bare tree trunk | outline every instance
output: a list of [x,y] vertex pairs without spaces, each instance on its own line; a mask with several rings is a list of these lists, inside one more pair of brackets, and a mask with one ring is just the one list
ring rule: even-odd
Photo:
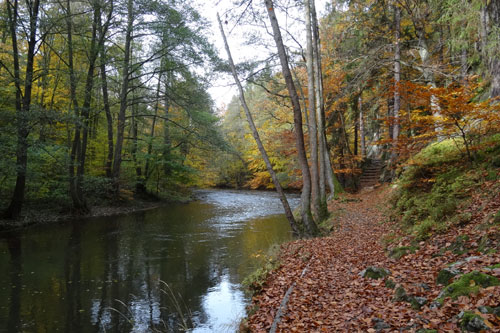
[[113,11],[113,1],[110,1],[110,7],[108,14],[108,19],[103,27],[101,17],[98,17],[98,24],[100,44],[99,43],[100,51],[100,64],[101,86],[103,98],[103,103],[107,124],[107,143],[108,149],[105,167],[106,177],[112,178],[112,168],[114,144],[113,139],[113,120],[110,107],[108,89],[106,67],[106,52],[104,43],[106,34],[110,24]]
[[312,35],[310,1],[312,0],[304,0],[305,10],[306,34],[306,63],[308,82],[308,98],[309,122],[308,120],[309,132],[310,160],[311,166],[311,187],[312,211],[316,219],[321,219],[320,204],[319,177],[318,152],[317,126],[316,111],[315,78],[313,58],[313,42]]
[[272,0],[264,0],[273,32],[274,39],[276,44],[284,78],[290,95],[294,114],[294,120],[296,143],[297,151],[300,165],[301,165],[303,185],[301,199],[301,210],[302,220],[306,229],[307,236],[313,236],[317,234],[318,230],[311,213],[310,206],[311,184],[311,178],[305,150],[303,130],[302,127],[302,117],[299,98],[294,84],[281,34],[274,8]]
[[150,136],[150,138],[148,144],[146,162],[144,175],[145,173],[146,183],[149,178],[151,173],[150,170],[151,157],[155,132],[155,128],[158,115],[159,105],[160,92],[161,82],[161,74],[160,72],[158,79],[156,94],[156,99],[154,109],[154,113],[151,125]]
[[[500,36],[498,33],[493,37],[497,39],[494,43],[495,49],[491,51],[491,57],[489,60],[490,67],[491,81],[490,97],[493,98],[500,96],[500,55],[499,57],[500,49]],[[489,23],[497,29],[490,29],[497,32],[500,25],[500,0],[495,0],[493,1],[489,1],[488,7],[488,11]]]
[[391,163],[394,165],[398,156],[397,152],[398,140],[400,130],[399,123],[400,101],[400,75],[401,69],[400,58],[400,46],[399,42],[400,38],[400,9],[397,4],[393,4],[394,12],[394,20],[395,38],[394,61],[394,97],[392,137],[393,141],[393,147],[391,155]]
[[[325,128],[325,114],[324,109],[323,86],[322,65],[321,56],[321,47],[318,22],[315,4],[315,0],[310,0],[313,38],[312,48],[313,46],[313,64],[315,83],[316,113],[319,153],[319,181],[320,203],[319,217],[321,221],[328,216],[326,192],[326,187],[327,177],[335,177],[329,159],[326,159],[326,155],[330,155],[327,151]],[[335,191],[333,188],[330,195],[334,195]]]
[[31,104],[34,66],[34,61],[36,50],[38,17],[40,4],[39,0],[34,0],[29,9],[30,13],[30,21],[28,47],[24,86],[24,96],[21,90],[21,84],[19,54],[17,34],[18,0],[13,2],[7,1],[8,18],[9,28],[11,36],[13,50],[14,76],[16,91],[15,106],[16,104],[17,130],[16,165],[17,172],[15,187],[10,204],[5,213],[5,218],[18,218],[21,212],[24,201],[26,182],[26,173],[28,157],[29,113]]
[[233,59],[232,58],[230,50],[219,15],[217,13],[217,17],[221,34],[223,39],[229,62],[235,82],[238,88],[241,103],[245,112],[246,117],[256,143],[268,170],[283,206],[287,218],[294,234],[298,236],[300,232],[287,199],[276,174],[273,168],[272,164],[262,143],[245,98],[243,88],[237,74]]
[[120,107],[118,117],[117,134],[114,152],[113,165],[113,177],[115,190],[118,191],[119,187],[120,170],[122,159],[122,151],[124,139],[126,112],[128,105],[128,93],[130,70],[130,59],[132,35],[134,18],[133,7],[133,0],[127,0],[127,24],[125,40],[125,44],[122,74],[122,83],[120,97]]
[[88,210],[83,191],[83,181],[85,170],[86,153],[87,149],[89,128],[90,110],[94,80],[94,75],[98,53],[97,29],[98,21],[101,15],[100,4],[94,3],[94,16],[92,26],[92,34],[89,55],[89,65],[87,73],[84,96],[84,100],[82,108],[82,139],[80,153],[78,157],[76,184],[76,188],[80,202],[77,204],[83,204],[83,207],[76,207],[79,208],[83,208],[84,210]]

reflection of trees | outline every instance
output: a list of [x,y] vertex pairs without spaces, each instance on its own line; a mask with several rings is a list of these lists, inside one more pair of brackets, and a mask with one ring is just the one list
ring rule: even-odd
[[[15,235],[9,238],[8,247],[10,258],[5,284],[11,282],[11,299],[3,302],[9,302],[9,313],[4,316],[10,332],[17,332],[22,324],[29,325],[29,330],[66,331],[70,332],[89,331],[124,332],[134,329],[148,331],[170,331],[179,329],[180,316],[171,296],[160,291],[165,288],[160,284],[160,280],[167,282],[181,306],[183,314],[193,313],[197,322],[205,323],[208,318],[202,303],[211,288],[217,287],[225,275],[231,284],[239,284],[242,273],[247,273],[248,258],[259,249],[265,249],[268,243],[289,229],[285,221],[277,224],[273,217],[230,223],[219,223],[217,212],[212,205],[194,202],[187,205],[176,205],[145,213],[76,223],[40,231],[28,232],[23,237],[21,254],[21,240]],[[122,312],[123,316],[109,308],[114,308]],[[35,274],[18,275],[26,272]],[[23,283],[27,288],[22,291]]]
[[75,222],[72,226],[72,230],[70,235],[66,252],[65,265],[66,300],[67,305],[66,316],[66,332],[80,332],[82,327],[82,313],[80,310],[82,309],[81,298],[81,260],[82,256],[81,245],[81,226],[79,222]]
[[20,331],[21,326],[20,315],[21,300],[22,272],[21,240],[17,233],[9,234],[7,241],[10,257],[10,262],[11,266],[10,271],[10,276],[11,292],[9,310],[9,317],[7,325],[7,332],[15,332]]

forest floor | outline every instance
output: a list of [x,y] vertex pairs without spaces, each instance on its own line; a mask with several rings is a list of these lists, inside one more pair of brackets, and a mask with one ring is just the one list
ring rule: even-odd
[[[334,229],[330,236],[305,240],[298,240],[282,245],[278,268],[270,273],[261,292],[253,297],[246,328],[253,332],[269,331],[280,308],[282,313],[276,331],[291,332],[455,332],[462,330],[500,332],[500,286],[495,286],[500,279],[500,225],[491,218],[500,209],[500,193],[493,196],[493,200],[484,201],[480,193],[473,194],[470,209],[473,218],[468,224],[451,228],[424,241],[416,242],[411,236],[403,234],[395,222],[389,222],[388,211],[391,188],[386,185],[372,191],[354,195],[346,195],[330,203],[329,209],[334,215]],[[377,279],[362,276],[364,270],[370,267],[382,268],[391,272],[387,276]],[[439,285],[436,280],[441,270],[462,274],[455,277],[445,275],[443,285]],[[498,191],[498,184],[491,182],[483,186],[484,191]],[[441,306],[436,300],[443,300]],[[485,278],[485,273],[492,278]]]

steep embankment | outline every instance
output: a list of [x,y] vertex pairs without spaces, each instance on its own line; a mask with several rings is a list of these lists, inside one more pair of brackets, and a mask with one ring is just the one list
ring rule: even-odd
[[[253,298],[253,304],[247,325],[252,332],[269,331],[279,308],[283,314],[277,327],[277,331],[322,332],[391,332],[404,330],[410,332],[456,332],[461,330],[476,332],[487,330],[493,332],[500,331],[500,217],[498,213],[500,206],[500,169],[491,163],[491,159],[486,154],[482,161],[493,167],[489,169],[476,163],[474,169],[453,158],[430,163],[416,163],[418,170],[405,171],[413,173],[412,180],[427,178],[425,188],[416,188],[415,184],[407,186],[401,180],[398,191],[384,186],[371,192],[358,195],[348,195],[331,202],[329,209],[336,215],[334,232],[328,237],[295,241],[282,246],[279,268],[270,274],[262,291]],[[454,164],[454,177],[440,181],[439,177],[450,172],[452,168]],[[454,210],[441,211],[440,205],[449,205],[453,201]],[[285,309],[280,305],[287,291],[289,291]],[[401,217],[412,208],[418,208],[418,212],[408,213],[405,219]],[[439,202],[426,201],[433,194]],[[387,209],[395,203],[397,208]],[[393,203],[388,202],[392,195]]]

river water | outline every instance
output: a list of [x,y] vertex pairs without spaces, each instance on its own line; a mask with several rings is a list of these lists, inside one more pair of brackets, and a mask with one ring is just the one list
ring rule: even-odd
[[[121,216],[96,218],[28,229],[20,233],[0,234],[0,332],[148,332],[153,331],[168,332],[181,331],[186,328],[194,332],[234,332],[245,313],[245,307],[249,301],[241,285],[243,278],[260,264],[260,255],[265,253],[271,244],[285,241],[291,238],[289,226],[282,212],[282,205],[274,192],[208,190],[196,192],[199,200],[186,204],[173,204],[157,209]],[[292,197],[291,206],[297,205],[298,197]]]

